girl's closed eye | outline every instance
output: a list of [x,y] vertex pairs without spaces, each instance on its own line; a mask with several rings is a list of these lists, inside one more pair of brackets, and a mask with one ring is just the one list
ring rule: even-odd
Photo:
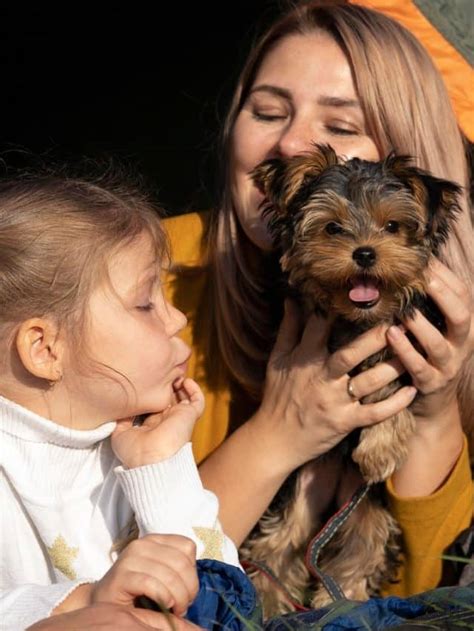
[[138,305],[136,307],[137,310],[147,312],[153,310],[155,306],[155,303],[151,301],[149,301],[144,304]]

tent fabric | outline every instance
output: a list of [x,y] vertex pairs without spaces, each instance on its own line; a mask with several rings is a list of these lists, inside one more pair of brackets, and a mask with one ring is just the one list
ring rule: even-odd
[[474,2],[470,0],[351,0],[353,3],[375,9],[398,21],[410,31],[426,48],[443,77],[449,93],[460,127],[470,141],[474,143],[474,69],[472,65],[474,58],[473,44],[474,16]]

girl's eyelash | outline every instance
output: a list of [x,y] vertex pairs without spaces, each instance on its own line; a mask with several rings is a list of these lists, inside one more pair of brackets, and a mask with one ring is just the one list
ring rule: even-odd
[[154,308],[155,304],[152,302],[150,302],[144,305],[140,305],[135,308],[140,311],[150,311]]

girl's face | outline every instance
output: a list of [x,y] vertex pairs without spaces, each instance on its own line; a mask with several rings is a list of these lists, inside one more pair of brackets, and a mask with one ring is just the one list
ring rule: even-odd
[[259,209],[262,197],[248,174],[261,161],[269,158],[290,156],[310,150],[313,143],[326,143],[331,145],[339,155],[379,161],[381,155],[373,139],[369,136],[354,84],[350,66],[343,51],[329,34],[321,32],[305,35],[292,35],[281,40],[265,58],[258,72],[248,97],[236,120],[233,132],[231,161],[233,202],[241,225],[249,240],[264,251],[272,248],[272,242]]
[[77,408],[72,419],[80,419],[82,429],[95,427],[108,420],[115,420],[143,413],[163,411],[172,402],[173,384],[184,376],[190,349],[177,335],[186,324],[185,316],[165,301],[158,277],[159,272],[149,237],[144,235],[111,257],[109,267],[110,284],[105,282],[92,293],[89,304],[86,340],[87,356],[93,358],[90,374],[84,375],[82,370],[75,370],[72,361],[64,379],[68,395]]

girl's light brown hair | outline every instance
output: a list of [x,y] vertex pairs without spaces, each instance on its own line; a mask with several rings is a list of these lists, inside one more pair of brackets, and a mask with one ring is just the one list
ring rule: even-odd
[[149,235],[154,246],[158,265],[167,257],[167,245],[157,211],[138,185],[127,181],[123,172],[107,170],[101,177],[69,177],[64,171],[47,171],[7,176],[0,180],[0,338],[4,347],[6,340],[12,340],[17,326],[30,317],[50,316],[63,327],[78,351],[83,350],[85,318],[88,297],[99,282],[107,278],[107,262],[110,255],[130,243],[145,231]]
[[[213,275],[214,308],[213,312],[215,336],[222,364],[236,381],[257,398],[261,392],[269,353],[275,338],[275,306],[271,304],[274,288],[272,276],[278,273],[277,268],[252,246],[239,226],[231,195],[232,173],[232,136],[236,119],[246,100],[257,73],[266,55],[285,37],[296,34],[303,35],[324,32],[332,36],[345,53],[353,72],[354,81],[369,132],[383,155],[392,150],[396,153],[413,156],[417,165],[440,177],[451,180],[466,187],[462,205],[462,212],[442,254],[449,267],[473,290],[473,237],[468,195],[468,173],[465,149],[462,137],[442,79],[424,48],[404,27],[384,15],[370,9],[340,1],[326,2],[309,1],[301,3],[291,9],[269,28],[253,47],[241,74],[221,136],[222,165],[220,202],[213,215],[210,228],[209,255]],[[459,391],[462,414],[466,428],[472,423],[474,400],[473,366],[471,359],[464,368]],[[264,260],[272,270],[261,264]]]

